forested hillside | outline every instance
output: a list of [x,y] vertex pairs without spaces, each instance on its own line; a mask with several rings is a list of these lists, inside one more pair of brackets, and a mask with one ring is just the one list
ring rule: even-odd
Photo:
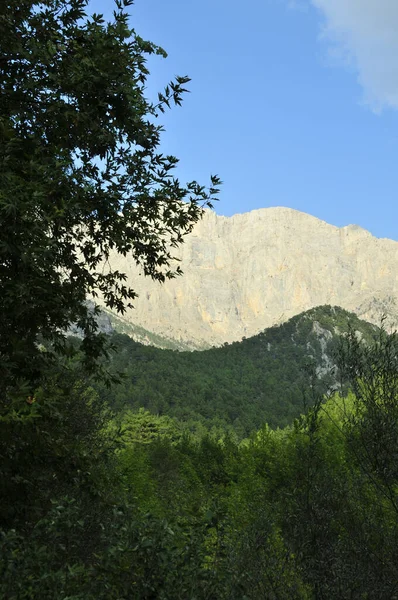
[[343,344],[340,365],[351,387],[347,396],[334,395],[325,402],[320,397],[304,416],[276,432],[265,425],[242,444],[237,444],[229,435],[192,437],[183,432],[175,420],[141,411],[113,417],[83,380],[77,364],[63,372],[61,379],[47,378],[32,404],[26,403],[19,419],[1,420],[0,555],[0,597],[9,600],[121,600],[265,600],[363,600],[394,600],[398,584],[398,514],[397,509],[398,469],[398,337],[381,334],[369,348],[361,344],[353,333]]
[[378,328],[337,307],[319,307],[302,314],[279,326],[273,327],[254,337],[219,348],[193,352],[179,352],[140,345],[126,336],[115,334],[112,339],[117,350],[112,355],[112,370],[123,374],[122,382],[109,392],[103,389],[101,393],[116,407],[121,409],[126,406],[134,410],[144,408],[155,414],[171,416],[183,422],[191,432],[204,430],[222,433],[226,429],[242,439],[267,422],[272,428],[290,425],[312,402],[309,382],[312,378],[318,393],[325,393],[340,383],[335,369],[337,349],[340,341],[351,326],[365,341],[370,342]]

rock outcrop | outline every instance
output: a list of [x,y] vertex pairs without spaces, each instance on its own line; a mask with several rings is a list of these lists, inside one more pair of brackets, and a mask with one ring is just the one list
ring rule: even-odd
[[[98,329],[97,330],[98,333],[103,333],[108,335],[113,333],[117,330],[112,326],[111,318],[106,311],[101,311],[96,317],[96,321]],[[72,323],[67,331],[67,335],[71,335],[79,338],[83,338],[84,334],[83,330],[74,323]],[[87,304],[91,313],[94,309],[94,302],[88,299]]]
[[152,281],[142,275],[132,259],[115,255],[111,259],[112,266],[126,273],[130,284],[139,294],[134,307],[123,316],[128,321],[166,338],[184,342],[193,348],[219,345],[253,335],[264,329],[318,305],[336,305],[355,313],[363,319],[379,325],[383,314],[387,315],[387,326],[398,327],[398,242],[373,237],[369,232],[355,225],[338,228],[309,215],[291,209],[278,207],[257,210],[224,218],[208,210],[176,253],[185,275],[161,284]]

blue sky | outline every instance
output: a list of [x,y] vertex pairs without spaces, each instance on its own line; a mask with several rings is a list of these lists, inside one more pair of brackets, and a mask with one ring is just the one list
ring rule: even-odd
[[[137,0],[131,8],[131,24],[141,36],[161,45],[169,54],[166,60],[159,58],[150,61],[151,76],[147,94],[154,94],[176,75],[189,75],[192,79],[182,107],[173,109],[161,119],[165,126],[162,150],[181,158],[177,173],[181,181],[194,179],[207,184],[210,173],[217,173],[224,182],[216,212],[225,216],[269,206],[286,206],[306,212],[338,226],[355,223],[371,231],[374,235],[398,240],[398,40],[398,1],[392,0],[248,0],[244,3],[233,0]],[[113,0],[91,0],[91,9],[109,15],[113,7]]]

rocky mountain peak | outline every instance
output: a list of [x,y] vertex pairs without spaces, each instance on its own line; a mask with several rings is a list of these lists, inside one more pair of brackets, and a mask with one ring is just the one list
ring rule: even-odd
[[185,239],[185,243],[175,252],[184,275],[161,285],[144,277],[131,258],[114,255],[111,259],[112,266],[127,273],[129,283],[139,294],[134,309],[123,315],[126,321],[171,340],[176,340],[192,348],[219,345],[249,337],[270,326],[284,322],[295,315],[316,306],[327,304],[339,306],[355,313],[363,319],[379,324],[384,313],[388,316],[387,325],[393,327],[398,326],[398,242],[373,237],[369,232],[355,225],[339,228],[299,211],[282,207],[260,209],[226,218],[206,209],[202,219]]

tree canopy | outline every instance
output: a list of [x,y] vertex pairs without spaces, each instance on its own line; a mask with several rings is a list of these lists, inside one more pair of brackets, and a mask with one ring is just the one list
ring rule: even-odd
[[335,393],[326,400],[317,393],[308,412],[283,429],[272,430],[267,424],[240,445],[226,432],[219,439],[211,435],[187,436],[178,420],[141,411],[112,416],[94,392],[83,383],[79,365],[42,387],[33,406],[25,405],[25,418],[0,420],[0,597],[12,600],[121,600],[244,600],[394,600],[398,587],[398,455],[396,450],[398,438],[398,336],[379,332],[377,339],[366,346],[353,331],[348,333],[339,351],[339,367],[348,377],[351,390],[347,394]]
[[167,56],[163,49],[141,38],[130,26],[127,8],[133,0],[116,0],[112,22],[106,22],[102,15],[86,13],[88,0],[5,0],[0,6],[0,311],[0,353],[3,382],[18,377],[34,379],[44,355],[37,347],[38,336],[50,341],[57,350],[64,346],[64,330],[75,321],[85,332],[84,346],[87,356],[99,356],[103,343],[96,333],[95,319],[85,304],[87,294],[104,296],[107,306],[122,311],[135,297],[134,290],[126,285],[124,274],[111,268],[105,272],[97,268],[107,260],[111,251],[131,255],[147,275],[161,281],[180,273],[180,268],[172,265],[172,249],[180,243],[218,192],[219,179],[213,175],[208,189],[194,181],[182,186],[174,173],[178,158],[161,154],[160,147],[162,128],[157,119],[172,104],[180,105],[189,77],[176,77],[153,102],[144,95],[149,72],[146,63],[149,55]]

